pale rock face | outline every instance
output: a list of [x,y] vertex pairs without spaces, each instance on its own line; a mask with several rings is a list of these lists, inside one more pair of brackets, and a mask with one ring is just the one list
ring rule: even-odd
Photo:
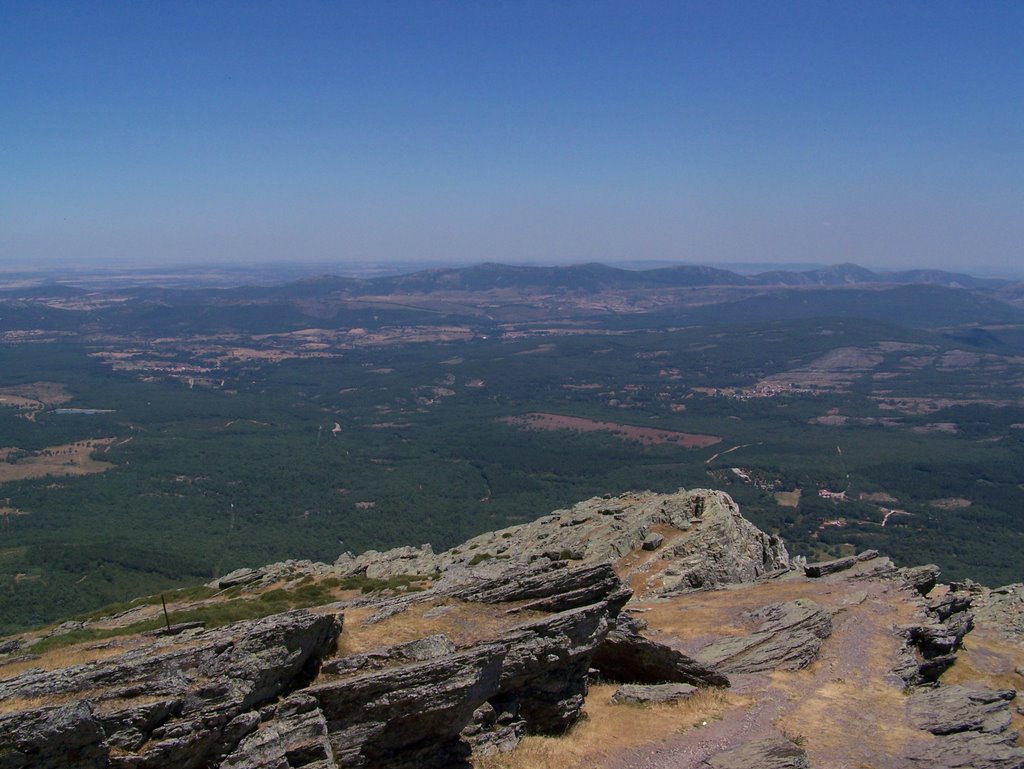
[[581,564],[615,563],[639,549],[653,554],[626,576],[648,572],[658,575],[643,592],[666,592],[713,587],[739,582],[747,582],[790,567],[789,556],[780,538],[763,532],[743,518],[736,503],[724,492],[700,489],[666,494],[639,492],[608,498],[593,498],[542,517],[530,523],[480,535],[451,550],[435,555],[427,544],[420,548],[405,547],[383,552],[371,551],[356,557],[342,556],[334,566],[344,575],[361,574],[378,579],[399,575],[440,575],[460,578],[465,571],[494,575],[514,564],[564,560]]

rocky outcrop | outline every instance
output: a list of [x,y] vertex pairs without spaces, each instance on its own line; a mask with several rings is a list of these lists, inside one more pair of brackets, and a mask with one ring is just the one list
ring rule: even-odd
[[[584,698],[591,657],[629,593],[607,578],[608,568],[581,570],[582,586],[604,585],[606,589],[591,603],[555,611],[547,617],[510,626],[497,638],[452,651],[452,641],[437,635],[367,653],[339,658],[324,664],[322,678],[301,692],[314,700],[323,720],[332,759],[345,767],[447,767],[464,765],[472,749],[482,753],[513,746],[524,733],[560,733],[578,717]],[[483,602],[498,605],[497,589],[510,601],[551,599],[540,577],[551,570],[545,569],[478,584]],[[281,729],[272,722],[259,738],[259,745],[280,743],[284,737],[272,736]],[[448,594],[459,601],[473,600],[472,591],[461,589]]]
[[939,687],[918,689],[913,692],[909,705],[912,716],[919,727],[937,735],[946,735],[960,732],[971,731],[999,734],[1006,732],[1011,726],[1010,703],[1016,698],[1016,692],[1012,690],[995,691],[979,687],[973,688],[956,685],[946,685]]
[[[1011,723],[1013,692],[934,684],[954,661],[977,609],[1008,620],[1021,616],[1024,590],[1015,585],[990,591],[970,583],[936,590],[935,567],[900,569],[872,552],[792,570],[782,543],[747,524],[727,495],[700,490],[667,495],[643,493],[592,499],[529,524],[480,537],[438,555],[428,546],[339,558],[333,565],[297,561],[234,572],[210,584],[229,592],[215,599],[262,605],[252,592],[314,582],[340,602],[207,630],[195,622],[83,647],[96,661],[56,670],[30,670],[0,678],[0,769],[67,767],[250,769],[394,769],[468,767],[471,756],[513,749],[526,734],[561,734],[580,717],[589,683],[597,678],[622,683],[612,700],[620,710],[666,704],[656,712],[681,716],[708,706],[713,714],[699,721],[685,765],[722,769],[809,766],[803,745],[778,736],[781,725],[805,732],[813,760],[828,766],[839,734],[819,742],[802,719],[815,720],[814,706],[788,705],[792,693],[823,698],[849,721],[862,700],[839,707],[836,701],[874,686],[906,689],[908,696],[878,698],[900,733],[916,735],[891,755],[898,766],[1024,768]],[[700,686],[729,687],[735,687],[676,709],[669,704],[692,697]],[[358,596],[351,586],[378,586],[402,574],[401,588]],[[28,662],[33,638],[0,647]],[[140,605],[124,623],[153,620],[158,607]],[[627,583],[644,593],[642,604],[621,612],[632,593]],[[78,621],[54,628],[51,637],[85,628]],[[858,765],[887,765],[869,749]],[[780,672],[804,668],[820,656],[822,662],[793,677]],[[724,729],[742,702],[743,722]],[[895,653],[898,677],[890,675]]]
[[287,581],[313,575],[323,576],[331,572],[331,567],[326,564],[318,563],[307,560],[288,560],[283,562],[276,563],[256,568],[241,568],[233,571],[209,583],[209,587],[221,590],[233,587],[242,587],[251,589],[262,588],[275,583]]
[[926,595],[936,586],[940,572],[939,567],[933,564],[913,567],[905,567],[897,570],[898,576],[923,596]]
[[776,669],[792,670],[799,669],[809,664],[816,658],[822,641],[832,633],[831,614],[809,598],[768,605],[751,614],[750,619],[761,624],[751,635],[724,638],[703,648],[696,656],[699,661],[729,673],[748,673]]
[[297,692],[278,703],[261,711],[261,725],[242,739],[234,751],[220,763],[221,769],[289,769],[293,767],[305,769],[335,769],[336,765],[328,735],[328,725],[315,699],[302,692]]
[[565,510],[558,510],[531,523],[484,534],[446,552],[435,554],[428,546],[399,548],[383,553],[372,551],[358,556],[344,555],[332,567],[341,576],[361,574],[374,578],[413,575],[460,579],[467,573],[496,575],[512,566],[545,562],[570,561],[583,565],[615,563],[638,550],[651,555],[627,566],[625,577],[651,575],[642,591],[661,592],[693,589],[749,581],[789,568],[789,556],[780,538],[762,532],[741,516],[736,503],[725,493],[708,490],[682,490],[671,495],[643,492],[589,499]]
[[899,656],[896,673],[910,686],[935,682],[956,661],[956,654],[966,634],[973,628],[972,597],[961,593],[950,593],[924,603],[924,615],[928,622],[909,626],[903,629],[906,642]]
[[707,760],[704,765],[710,769],[809,769],[809,761],[806,753],[799,745],[785,738],[777,737],[750,741],[732,749],[718,753]]
[[[180,643],[168,650],[144,646],[113,658],[55,671],[30,671],[0,684],[0,695],[9,709],[23,702],[23,710],[0,718],[0,743],[5,744],[5,766],[62,767],[74,765],[142,768],[169,766],[189,767],[208,764],[226,757],[260,722],[259,707],[313,679],[322,657],[332,651],[341,627],[341,618],[299,611],[203,633],[175,637]],[[66,706],[45,704],[71,698],[78,701]]]
[[621,589],[621,582],[609,564],[569,569],[565,561],[555,561],[525,570],[521,568],[507,568],[495,577],[467,578],[463,585],[451,591],[451,595],[456,598],[491,604],[525,601],[516,611],[561,611],[593,603]]
[[500,578],[478,578],[416,596],[377,600],[378,623],[413,609],[419,601],[480,606],[481,619],[502,618],[492,636],[460,646],[443,634],[429,634],[410,642],[375,647],[359,653],[333,656],[339,635],[344,636],[341,614],[294,611],[206,632],[198,628],[146,640],[144,645],[110,658],[57,671],[29,671],[0,683],[0,693],[9,714],[0,717],[0,767],[110,766],[125,769],[160,767],[448,767],[465,765],[470,752],[510,747],[525,733],[560,733],[575,721],[583,705],[592,656],[630,594],[607,564],[571,570],[559,563],[507,570]]
[[1012,584],[990,589],[969,581],[951,586],[960,594],[968,596],[972,599],[972,610],[977,618],[994,626],[1006,637],[1017,641],[1024,640],[1024,584]]

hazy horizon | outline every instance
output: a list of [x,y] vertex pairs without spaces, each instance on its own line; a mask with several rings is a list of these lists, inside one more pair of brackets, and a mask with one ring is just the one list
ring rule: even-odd
[[873,270],[932,268],[979,274],[1017,273],[1024,236],[1024,61],[1018,52],[1024,5],[987,3],[727,4],[695,2],[599,3],[240,3],[197,4],[112,2],[100,5],[7,3],[0,8],[3,110],[0,114],[0,267],[47,268],[297,264],[623,263],[855,263]]
[[[18,264],[0,263],[0,276],[10,279],[22,277],[32,283],[36,281],[103,284],[106,279],[121,275],[120,283],[131,285],[134,277],[150,282],[162,276],[187,283],[190,275],[202,283],[219,275],[226,284],[239,285],[249,282],[269,285],[324,275],[351,277],[366,277],[409,274],[423,270],[456,269],[491,263],[519,267],[564,267],[588,263],[571,261],[510,261],[496,262],[471,260],[407,261],[276,261],[139,264],[126,259],[104,262],[93,262]],[[693,262],[662,260],[607,260],[596,263],[620,269],[638,271],[679,266],[708,267],[751,276],[770,271],[803,272],[849,264],[866,267],[855,263],[765,262]],[[991,268],[968,266],[940,270],[948,273],[1017,281],[1024,280],[1024,265],[1001,268]],[[905,268],[865,267],[879,274],[938,269],[930,266],[910,266]]]

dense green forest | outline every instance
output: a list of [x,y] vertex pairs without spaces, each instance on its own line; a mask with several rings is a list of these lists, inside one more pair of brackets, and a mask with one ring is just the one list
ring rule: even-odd
[[[1020,402],[1024,350],[1017,327],[924,327],[918,313],[901,325],[886,322],[877,301],[858,319],[845,299],[831,318],[815,293],[809,310],[772,320],[780,300],[757,300],[740,311],[613,317],[580,333],[541,331],[517,334],[487,318],[474,318],[470,336],[432,342],[351,346],[300,358],[220,360],[200,385],[166,369],[119,368],[99,354],[126,344],[91,337],[0,343],[0,394],[42,382],[62,384],[70,398],[57,408],[0,408],[0,446],[12,473],[36,452],[78,441],[113,439],[92,451],[104,472],[0,479],[0,633],[11,631],[172,586],[201,583],[235,568],[290,558],[333,560],[342,552],[424,543],[445,549],[476,533],[529,520],[592,495],[638,489],[723,488],[735,497],[749,519],[785,537],[791,551],[817,558],[874,546],[904,564],[937,562],[947,577],[1002,583],[1021,580],[1024,543],[1024,410]],[[719,437],[720,442],[701,448],[627,440],[600,430],[531,430],[500,420],[536,412]],[[239,317],[222,307],[215,314],[172,325],[175,333],[189,333],[224,316],[258,334],[299,320],[248,310]],[[201,354],[181,340],[175,345],[133,341],[169,366],[194,364]],[[424,322],[426,313],[359,311],[365,329]],[[180,310],[153,308],[146,334],[162,332]],[[468,322],[465,316],[434,316],[432,323]],[[845,500],[823,499],[819,489],[845,492]],[[333,327],[348,327],[351,316],[332,316]],[[948,306],[958,322],[965,311],[961,301]]]

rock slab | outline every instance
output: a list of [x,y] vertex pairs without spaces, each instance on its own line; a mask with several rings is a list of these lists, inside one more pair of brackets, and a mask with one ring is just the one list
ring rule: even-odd
[[729,750],[716,754],[705,761],[704,765],[710,769],[810,769],[807,753],[797,744],[785,738],[779,737],[751,741]]
[[707,645],[695,656],[698,661],[728,673],[749,673],[779,669],[792,670],[803,668],[815,659],[822,643],[832,632],[831,614],[809,598],[771,604],[751,614],[751,619],[762,622],[757,630],[749,635],[725,638]]
[[649,685],[627,684],[619,687],[610,698],[611,702],[617,704],[633,704],[637,705],[673,703],[688,699],[698,691],[697,687],[687,684],[665,684]]

